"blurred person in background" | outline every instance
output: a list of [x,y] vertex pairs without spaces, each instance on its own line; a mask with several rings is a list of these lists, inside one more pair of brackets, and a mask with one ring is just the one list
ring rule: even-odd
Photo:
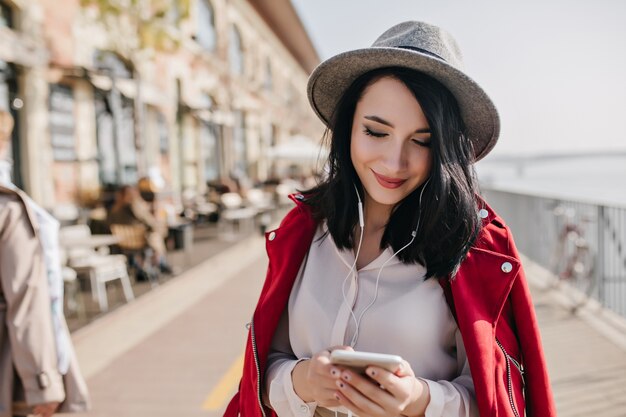
[[137,188],[130,185],[125,185],[120,188],[116,194],[116,199],[107,216],[107,221],[109,225],[115,224],[128,225],[143,225],[146,229],[146,243],[153,252],[153,264],[158,266],[161,271],[168,274],[173,273],[173,270],[167,261],[166,254],[166,249],[164,240],[167,235],[167,226],[163,223],[158,221],[156,217],[151,213],[149,205],[142,198]]
[[87,388],[79,369],[63,313],[63,283],[59,253],[58,233],[59,222],[11,183],[11,161],[6,157],[14,123],[12,116],[7,111],[0,111],[0,417],[34,414],[48,417],[55,412],[80,412],[88,409],[88,400]]

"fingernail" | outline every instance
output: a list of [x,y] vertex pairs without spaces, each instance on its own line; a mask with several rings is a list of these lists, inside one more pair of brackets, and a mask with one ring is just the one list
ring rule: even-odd
[[343,376],[343,380],[344,379],[347,381],[351,380],[350,379],[350,375],[348,374],[344,374]]
[[340,400],[340,398],[338,394],[334,394],[334,397],[338,400]]
[[376,375],[376,371],[372,369],[371,368],[368,372],[371,377],[372,375],[372,377]]
[[331,368],[331,375],[336,376],[338,375],[338,370],[333,368],[332,370]]
[[337,380],[337,384],[340,388],[344,388],[344,384],[342,382],[338,381]]

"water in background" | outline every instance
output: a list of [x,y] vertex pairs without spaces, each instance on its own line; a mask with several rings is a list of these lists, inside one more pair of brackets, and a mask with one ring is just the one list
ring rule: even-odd
[[497,159],[482,161],[477,164],[477,172],[482,185],[513,192],[518,192],[592,202],[600,204],[605,203],[611,205],[626,206],[626,154],[622,152],[615,155],[564,158],[525,160],[520,159],[521,162],[507,161]]

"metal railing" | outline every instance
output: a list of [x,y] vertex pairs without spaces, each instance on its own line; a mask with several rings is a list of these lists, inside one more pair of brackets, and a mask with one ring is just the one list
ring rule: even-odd
[[[626,317],[626,207],[582,201],[569,200],[553,197],[512,192],[483,187],[483,194],[488,202],[511,228],[519,251],[534,261],[562,277],[564,255],[572,257],[571,248],[569,255],[563,245],[583,246],[588,254],[593,267],[588,269],[591,276],[583,280],[571,280],[570,284],[586,292],[607,308]],[[576,234],[576,240],[572,243],[567,243],[568,234]],[[588,286],[589,279],[593,279],[593,287]],[[584,261],[576,260],[579,264]]]

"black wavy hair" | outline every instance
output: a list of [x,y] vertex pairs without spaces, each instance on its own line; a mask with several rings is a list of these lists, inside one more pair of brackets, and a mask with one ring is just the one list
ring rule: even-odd
[[[350,157],[351,132],[356,106],[368,86],[381,78],[390,77],[401,81],[414,95],[426,116],[431,132],[432,167],[429,181],[416,189],[394,207],[383,234],[380,245],[381,250],[390,245],[395,252],[408,243],[420,217],[419,230],[413,243],[397,255],[403,263],[420,263],[426,267],[426,278],[453,276],[480,231],[481,223],[477,215],[478,184],[473,164],[474,160],[472,144],[465,133],[465,128],[456,99],[440,82],[420,72],[400,67],[390,67],[371,71],[357,78],[346,91],[335,110],[331,123],[325,134],[325,140],[330,141],[330,150],[326,178],[314,188],[304,191],[316,221],[326,221],[329,232],[339,249],[353,249],[355,245],[354,233],[358,223],[358,202],[353,183],[358,187],[360,194],[364,195],[363,187],[355,170]],[[423,187],[425,187],[420,207],[419,197]]]

